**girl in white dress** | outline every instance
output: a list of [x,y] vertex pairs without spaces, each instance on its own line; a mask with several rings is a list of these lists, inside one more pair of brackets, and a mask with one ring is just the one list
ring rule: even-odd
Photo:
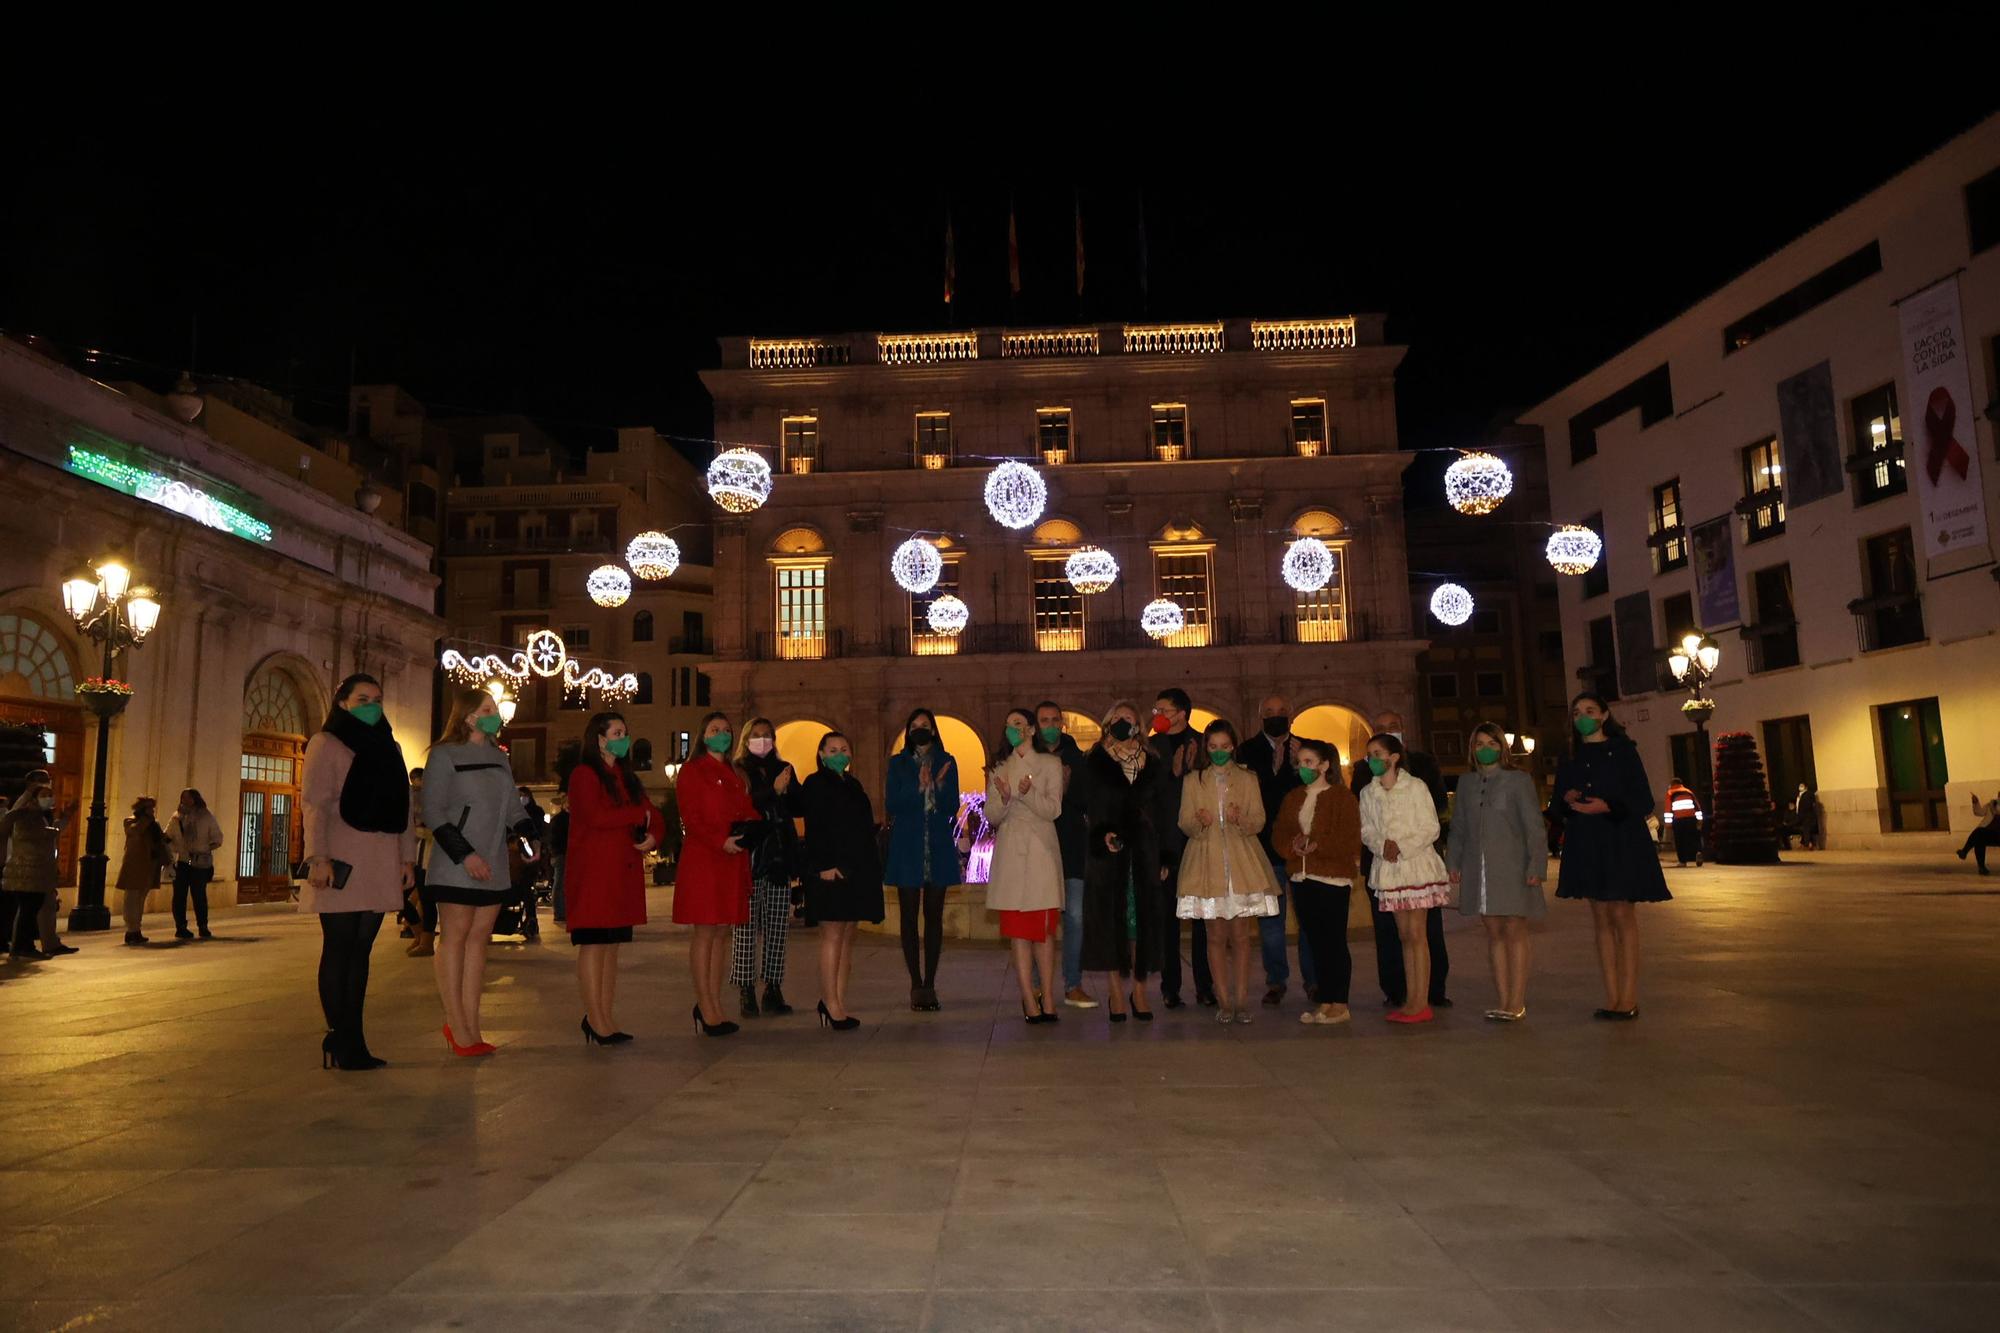
[[1435,1017],[1429,1004],[1430,958],[1425,930],[1428,909],[1449,903],[1449,875],[1434,846],[1441,830],[1427,785],[1403,772],[1406,750],[1399,737],[1384,732],[1369,739],[1365,759],[1374,777],[1359,795],[1363,844],[1375,855],[1369,883],[1382,910],[1394,914],[1407,978],[1405,1005],[1388,1013],[1389,1022],[1426,1023]]
[[1202,739],[1208,762],[1184,777],[1178,823],[1188,840],[1180,863],[1177,917],[1207,922],[1209,957],[1219,1003],[1217,1022],[1248,1024],[1253,1020],[1247,1000],[1252,956],[1260,957],[1259,918],[1279,914],[1278,883],[1258,837],[1267,823],[1257,776],[1234,762],[1237,735],[1229,723],[1220,720],[1210,723]]

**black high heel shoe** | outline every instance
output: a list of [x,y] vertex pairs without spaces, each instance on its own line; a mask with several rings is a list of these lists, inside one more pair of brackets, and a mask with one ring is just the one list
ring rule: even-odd
[[341,1041],[337,1033],[328,1032],[322,1041],[322,1068],[352,1072],[368,1071],[385,1066],[387,1061],[369,1054],[364,1046],[347,1044]]
[[850,1031],[860,1027],[861,1020],[852,1016],[842,1019],[833,1019],[824,1001],[818,1002],[817,1011],[821,1026],[836,1031]]
[[580,1022],[580,1030],[586,1039],[587,1045],[597,1046],[613,1044],[615,1035],[609,1036],[599,1034],[592,1028],[586,1014]]
[[692,1016],[698,1032],[702,1035],[716,1037],[732,1035],[740,1030],[740,1026],[731,1020],[712,1025],[706,1022],[701,1013],[699,1004],[693,1007]]

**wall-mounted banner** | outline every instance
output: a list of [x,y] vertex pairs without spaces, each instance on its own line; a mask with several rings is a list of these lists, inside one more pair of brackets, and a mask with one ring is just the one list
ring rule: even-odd
[[1899,308],[1908,401],[1901,406],[1905,427],[1908,473],[1915,483],[1928,578],[1934,579],[1992,562],[1975,428],[1978,406],[1972,396],[1962,324],[1958,281],[1955,275],[1903,301]]
[[1777,384],[1778,410],[1782,436],[1783,494],[1788,511],[1845,491],[1846,476],[1840,451],[1830,362],[1824,361]]
[[1734,560],[1734,521],[1729,514],[1693,526],[1690,532],[1690,545],[1701,627],[1710,633],[1742,623]]
[[1635,695],[1661,688],[1659,664],[1653,638],[1653,622],[1650,593],[1642,590],[1616,599],[1613,604],[1613,620],[1620,692],[1627,695]]
[[260,543],[271,543],[274,528],[231,501],[246,502],[246,498],[225,484],[203,477],[199,486],[166,471],[147,452],[133,447],[106,443],[94,449],[72,444],[67,447],[67,467],[71,472],[118,491],[174,511],[214,529]]

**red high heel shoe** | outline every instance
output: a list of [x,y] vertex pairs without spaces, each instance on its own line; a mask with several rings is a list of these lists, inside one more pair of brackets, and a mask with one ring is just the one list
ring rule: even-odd
[[450,1048],[455,1056],[464,1057],[478,1056],[493,1053],[496,1049],[492,1044],[484,1042],[477,1043],[469,1046],[463,1046],[456,1042],[448,1023],[442,1025],[442,1033]]
[[1429,1005],[1423,1009],[1413,1014],[1407,1014],[1399,1010],[1392,1011],[1386,1017],[1388,1022],[1404,1024],[1430,1023],[1434,1018],[1434,1011]]

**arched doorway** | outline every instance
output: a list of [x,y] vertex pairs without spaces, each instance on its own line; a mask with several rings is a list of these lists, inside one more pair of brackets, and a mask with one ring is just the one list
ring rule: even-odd
[[[83,803],[83,762],[86,715],[75,697],[76,670],[62,641],[51,626],[26,610],[0,611],[0,722],[39,733],[40,765],[50,772],[57,809]],[[65,824],[58,844],[59,882],[67,886],[76,883],[77,836],[84,821],[73,818]],[[11,798],[16,792],[0,793]]]
[[1369,722],[1355,711],[1336,704],[1321,704],[1306,708],[1294,716],[1290,727],[1294,735],[1333,743],[1340,748],[1342,766],[1350,765],[1360,757],[1372,732]]
[[[991,856],[992,831],[983,818],[985,791],[985,748],[974,728],[963,720],[943,713],[936,713],[940,743],[956,763],[960,791],[957,829],[962,847],[970,834],[971,848],[968,852],[964,883],[985,883]],[[900,753],[905,743],[900,719],[896,718],[890,724],[896,728],[890,754]]]
[[817,752],[820,741],[832,728],[822,723],[809,720],[796,720],[779,724],[775,729],[775,749],[780,758],[791,766],[801,780],[812,775],[817,769]]
[[310,714],[304,694],[293,676],[277,664],[267,664],[253,675],[245,692],[237,850],[238,902],[280,901],[290,896],[291,866],[301,845],[300,775]]

